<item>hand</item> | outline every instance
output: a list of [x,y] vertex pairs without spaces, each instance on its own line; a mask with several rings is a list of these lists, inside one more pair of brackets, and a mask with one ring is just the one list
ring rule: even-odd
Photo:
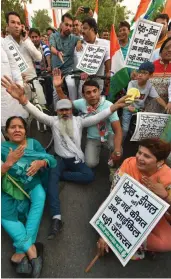
[[64,56],[63,52],[59,51],[58,51],[57,55],[61,61],[63,63],[64,63],[63,56]]
[[20,85],[13,82],[9,77],[5,76],[1,79],[1,85],[6,88],[7,91],[12,97],[16,99],[21,103],[25,103],[27,100],[27,99],[24,94],[24,88],[20,86]]
[[38,172],[40,168],[44,167],[46,163],[46,161],[42,160],[36,160],[34,161],[33,161],[27,171],[27,176],[33,176]]
[[61,87],[61,86],[63,82],[64,77],[62,78],[61,70],[57,68],[55,68],[52,73],[53,73],[53,83],[55,87]]
[[161,198],[163,199],[167,198],[168,195],[166,190],[160,180],[160,177],[157,178],[157,183],[155,183],[149,178],[145,176],[143,176],[141,181],[142,183],[143,184],[150,190]]
[[83,6],[79,7],[78,6],[77,12],[76,10],[75,16],[79,16],[77,15],[84,13],[84,11]]
[[100,237],[97,243],[97,245],[98,251],[100,256],[104,256],[104,252],[110,253],[109,252],[109,248],[107,244],[104,240],[104,239]]
[[171,114],[171,102],[169,102],[166,107],[166,112],[169,114]]
[[114,161],[115,163],[115,161],[119,161],[120,160],[122,156],[122,152],[119,151],[117,152],[120,152],[120,155],[116,155],[116,151],[113,151],[111,154],[110,159]]
[[45,69],[49,72],[51,72],[51,66],[49,66]]
[[24,149],[25,147],[21,145],[13,151],[11,147],[10,150],[6,160],[6,162],[11,168],[24,154]]
[[114,112],[120,108],[126,107],[128,105],[124,102],[127,100],[128,96],[124,96],[121,98],[115,103],[109,108],[111,108],[111,112]]
[[82,73],[80,74],[81,80],[86,80],[88,78],[88,74],[86,73]]
[[130,106],[127,107],[128,110],[133,113],[135,112],[135,107],[130,105]]
[[76,47],[76,51],[78,52],[82,50],[83,48],[81,41],[78,41]]
[[94,14],[92,10],[90,8],[88,15],[91,17],[93,17]]
[[28,33],[25,29],[25,26],[23,24],[22,26],[22,30],[25,34],[25,37],[22,36],[22,32],[21,34],[21,38],[24,42],[29,36],[28,35]]

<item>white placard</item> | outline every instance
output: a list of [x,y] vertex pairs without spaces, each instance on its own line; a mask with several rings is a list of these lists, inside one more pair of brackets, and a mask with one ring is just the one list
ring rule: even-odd
[[101,206],[90,222],[90,223],[97,231],[106,242],[119,259],[123,266],[125,266],[150,233],[170,206],[170,205],[156,195],[137,181],[125,173],[120,179],[116,186]]
[[159,138],[161,135],[168,121],[169,115],[165,114],[157,113],[139,112],[137,114],[136,126],[135,131],[131,139],[131,141],[137,141],[141,140],[145,138]]
[[106,48],[104,47],[88,44],[87,44],[83,53],[78,63],[77,68],[86,73],[90,75],[96,74],[98,71],[100,67],[103,60],[104,56],[106,52]]
[[163,25],[158,23],[143,19],[139,19],[139,20],[133,33],[125,61],[126,66],[132,68],[138,69],[141,64],[145,62],[150,60],[154,51],[160,35]]
[[21,73],[25,72],[29,67],[28,66],[28,65],[23,57],[15,45],[11,40],[8,44],[8,48],[13,56],[16,62],[18,67],[19,67]]
[[71,0],[52,0],[52,6],[51,4],[52,8],[54,8],[67,9],[71,9]]

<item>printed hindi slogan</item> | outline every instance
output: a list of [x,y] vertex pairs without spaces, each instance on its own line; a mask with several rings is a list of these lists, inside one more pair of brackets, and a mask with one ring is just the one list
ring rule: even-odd
[[17,65],[19,68],[21,73],[25,72],[29,67],[28,66],[28,65],[23,57],[19,51],[16,47],[14,43],[12,41],[8,43],[8,47],[15,60]]
[[77,68],[86,73],[91,75],[96,74],[100,67],[103,60],[104,56],[106,52],[106,48],[104,47],[96,46],[88,44],[87,45],[78,63]]
[[68,8],[66,9],[71,9],[71,0],[52,0],[51,3],[52,8],[59,8],[63,9]]
[[131,139],[131,141],[138,141],[145,138],[155,138],[155,137],[159,138],[161,135],[168,121],[169,117],[169,115],[165,114],[156,113],[138,112],[137,115],[136,126],[135,131]]
[[169,206],[168,204],[127,174],[124,174],[120,179],[116,186],[91,220],[90,223],[104,239],[109,246],[120,260],[123,266],[125,266],[149,234],[154,227],[165,213]]
[[151,58],[156,45],[160,34],[162,29],[162,24],[143,19],[140,19],[137,23],[137,25],[133,33],[131,41],[129,47],[127,55],[125,61],[127,67],[134,68],[138,69],[141,64],[147,61],[150,61]]

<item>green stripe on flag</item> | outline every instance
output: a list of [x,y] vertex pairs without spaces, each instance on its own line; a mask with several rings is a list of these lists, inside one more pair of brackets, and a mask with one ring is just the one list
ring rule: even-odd
[[109,94],[107,98],[109,101],[114,102],[116,98],[117,93],[127,86],[130,80],[128,72],[126,67],[124,67],[113,76],[111,77],[110,81],[110,85]]

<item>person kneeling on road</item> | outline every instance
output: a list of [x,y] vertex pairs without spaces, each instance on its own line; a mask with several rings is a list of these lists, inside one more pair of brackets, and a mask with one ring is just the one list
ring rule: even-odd
[[51,127],[54,139],[54,147],[58,163],[56,168],[51,171],[48,188],[48,196],[52,221],[51,227],[49,235],[49,239],[53,238],[61,228],[62,223],[61,222],[60,204],[59,199],[58,187],[60,179],[73,182],[86,184],[92,182],[94,178],[94,175],[92,171],[84,162],[84,155],[81,149],[81,143],[82,131],[84,127],[88,127],[94,125],[107,118],[115,111],[118,109],[126,106],[125,101],[127,97],[124,97],[120,99],[114,104],[96,115],[85,118],[78,117],[74,117],[72,113],[72,102],[66,99],[58,101],[56,106],[57,116],[48,116],[42,112],[29,102],[24,93],[24,89],[20,86],[12,82],[7,76],[2,79],[2,86],[4,86],[9,94],[20,102],[28,112],[32,115],[39,121]]

